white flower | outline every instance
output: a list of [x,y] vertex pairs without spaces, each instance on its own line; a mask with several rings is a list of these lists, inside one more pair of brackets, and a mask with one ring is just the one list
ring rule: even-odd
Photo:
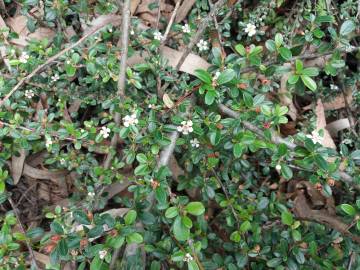
[[29,99],[33,98],[35,95],[33,90],[26,90],[25,93],[25,97]]
[[163,36],[161,33],[162,32],[157,31],[155,32],[154,33],[154,39],[159,40],[159,41],[163,40],[164,37]]
[[281,165],[279,164],[277,164],[275,168],[276,168],[277,171],[280,171],[281,169]]
[[131,114],[133,115],[127,115],[123,118],[124,126],[127,127],[137,124],[138,124],[138,120],[136,114],[136,113]]
[[190,26],[188,24],[184,24],[186,25],[182,26],[182,32],[185,33],[190,33],[191,31]]
[[254,36],[256,33],[256,26],[250,23],[248,23],[245,29],[245,31],[248,35],[250,37]]
[[131,30],[130,33],[130,35],[135,35],[135,34],[134,30]]
[[216,71],[216,72],[213,78],[213,81],[216,81],[219,77],[221,73],[220,71]]
[[51,139],[52,138],[47,138],[45,144],[48,149],[53,143]]
[[306,135],[306,137],[310,138],[313,142],[315,144],[317,143],[322,144],[323,140],[323,137],[319,135],[321,134],[317,133],[319,132],[314,130],[311,134],[312,135]]
[[66,162],[64,158],[61,158],[60,160],[60,164],[63,165],[65,165]]
[[154,104],[149,104],[148,107],[150,109],[155,109],[156,107],[156,105]]
[[190,255],[192,254],[186,253],[183,259],[184,262],[189,262],[193,260],[193,257]]
[[100,259],[104,259],[107,254],[107,250],[101,250],[100,252],[99,250],[99,255]]
[[108,138],[109,136],[109,134],[111,130],[107,127],[103,126],[100,131],[100,133],[103,137],[104,138]]
[[112,33],[114,31],[112,30],[114,29],[110,28],[109,27],[108,32]]
[[190,143],[192,147],[197,148],[200,146],[199,141],[195,138],[191,140],[190,139]]
[[51,80],[54,82],[55,82],[60,79],[59,75],[57,74],[53,75],[55,76],[51,76]]
[[197,46],[199,49],[199,51],[205,51],[209,49],[208,44],[208,42],[203,40],[202,38],[197,44]]
[[88,196],[92,198],[93,197],[95,196],[95,193],[93,192],[88,192]]
[[334,84],[330,84],[330,89],[333,90],[337,90],[340,88],[338,86]]
[[186,135],[190,133],[193,132],[193,127],[192,129],[193,122],[190,120],[186,121],[182,121],[181,124],[183,126],[178,126],[177,129],[178,131],[184,133],[182,134]]
[[28,59],[29,59],[29,55],[25,52],[22,52],[21,56],[19,57],[19,61],[22,63],[27,63]]

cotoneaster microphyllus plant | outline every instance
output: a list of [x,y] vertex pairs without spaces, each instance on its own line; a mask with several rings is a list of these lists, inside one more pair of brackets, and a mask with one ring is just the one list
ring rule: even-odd
[[[88,1],[21,1],[9,1],[0,1],[0,204],[0,269],[151,269],[227,269],[359,269],[360,235],[360,180],[359,105],[359,10],[357,1],[247,1],[171,1]],[[20,32],[17,24],[25,26]]]

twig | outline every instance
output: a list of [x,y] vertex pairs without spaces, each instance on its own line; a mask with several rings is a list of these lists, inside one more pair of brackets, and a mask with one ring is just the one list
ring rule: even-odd
[[162,0],[158,0],[158,9],[157,18],[156,25],[156,29],[159,30],[159,25],[161,17],[161,8]]
[[175,7],[166,29],[162,40],[160,48],[164,46],[170,31],[174,21],[179,7],[181,2],[181,0],[177,0]]
[[[209,23],[212,18],[218,11],[227,1],[228,0],[219,0],[213,7],[209,13],[202,21],[199,26],[197,31],[190,41],[190,42],[183,53],[174,69],[177,71],[179,71],[185,60],[192,50],[195,45],[200,39]],[[162,86],[162,87],[160,92],[164,92],[166,88],[170,85],[167,83]]]
[[[289,149],[294,150],[298,145],[288,141],[276,135],[277,134],[272,134],[271,141],[275,144],[280,144],[282,143],[286,145]],[[247,129],[253,132],[262,138],[266,138],[263,131],[259,128],[249,122],[246,121],[242,121],[243,126]],[[240,114],[234,111],[222,104],[219,104],[218,107],[221,112],[233,118],[239,118]],[[357,190],[359,186],[355,184],[351,176],[344,172],[343,171],[339,171],[339,175],[342,180],[347,183],[353,185]]]
[[350,125],[350,129],[353,134],[354,134],[356,138],[358,135],[354,128],[355,124],[354,118],[351,110],[348,101],[345,91],[345,84],[343,80],[343,79],[338,77],[339,79],[340,88],[344,99],[345,107],[348,117]]
[[240,221],[236,212],[234,208],[230,202],[230,198],[228,193],[226,189],[221,180],[214,169],[212,169],[212,171],[217,181],[221,187],[224,193],[226,198],[229,203],[229,205],[236,221],[238,229],[240,229]]
[[[12,208],[18,222],[20,229],[25,236],[26,232],[21,221],[18,211],[11,197],[9,197],[8,200]],[[37,264],[36,261],[34,253],[29,241],[28,240],[26,237],[25,242],[30,255],[33,265],[35,268],[36,269],[40,269]]]
[[27,81],[29,80],[45,67],[50,64],[69,51],[82,43],[88,38],[93,35],[102,28],[108,25],[108,22],[104,22],[98,26],[94,27],[76,42],[72,44],[58,53],[51,57],[44,63],[40,65],[36,68],[29,74],[20,80],[5,97],[1,100],[0,101],[0,108],[2,107],[6,100],[8,100],[13,94],[16,91]]
[[[126,75],[127,59],[128,49],[129,37],[130,15],[130,0],[124,0],[123,10],[122,23],[122,28],[121,45],[122,51],[120,63],[120,67],[118,83],[118,95],[122,102],[125,98]],[[111,140],[110,147],[114,149],[116,146],[119,139],[119,134],[116,132]],[[107,169],[110,167],[112,159],[112,153],[109,153],[106,157],[104,164],[104,168]],[[116,112],[114,116],[114,121],[117,127],[121,122],[121,116],[119,112]]]
[[[120,67],[118,85],[118,95],[123,102],[125,98],[126,76],[127,59],[129,40],[129,36],[130,16],[131,12],[130,11],[130,0],[124,0],[122,15],[122,30],[121,43],[122,53],[120,63]],[[120,248],[115,249],[110,266],[110,270],[114,269],[116,262],[117,257],[120,255]],[[110,146],[115,150],[120,135],[116,132],[112,138]],[[106,158],[104,164],[104,168],[107,169],[110,167],[112,159],[112,154],[110,151]],[[119,126],[121,121],[121,116],[119,112],[116,112],[114,118],[116,126]]]

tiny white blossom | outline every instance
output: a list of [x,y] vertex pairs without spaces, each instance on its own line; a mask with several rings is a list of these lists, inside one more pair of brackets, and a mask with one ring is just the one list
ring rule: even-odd
[[51,139],[52,138],[47,138],[45,144],[48,149],[53,143]]
[[197,44],[197,46],[199,49],[199,51],[205,51],[209,49],[208,44],[208,42],[203,40],[202,38]]
[[53,75],[55,76],[51,76],[51,80],[54,82],[55,82],[60,79],[59,75],[57,74]]
[[190,26],[188,24],[184,24],[186,25],[182,26],[182,32],[185,33],[190,33],[191,31]]
[[337,90],[340,88],[338,86],[334,84],[330,84],[330,89],[333,90]]
[[277,171],[280,171],[281,169],[281,165],[279,164],[277,164],[275,168],[276,168]]
[[214,76],[213,78],[213,82],[214,82],[218,79],[221,74],[221,72],[219,71],[217,71]]
[[306,135],[306,137],[310,138],[313,142],[315,144],[317,143],[322,144],[323,140],[323,137],[319,135],[321,134],[317,133],[319,132],[314,130],[311,134],[312,135]]
[[149,104],[148,107],[150,109],[155,109],[156,107],[156,105],[154,104]]
[[33,90],[26,90],[25,93],[25,97],[29,99],[33,98],[35,95]]
[[112,30],[114,29],[110,28],[109,27],[108,32],[112,33],[114,31]]
[[190,143],[192,147],[197,148],[200,146],[199,141],[195,138],[191,140],[190,139]]
[[182,121],[181,124],[183,126],[178,126],[177,129],[180,133],[181,132],[185,135],[189,134],[189,133],[193,132],[193,126],[192,128],[193,122],[190,120],[186,121]]
[[352,52],[356,47],[352,45],[348,45],[350,46],[346,46],[345,51],[348,52]]
[[103,126],[100,131],[100,133],[103,137],[104,138],[108,138],[109,136],[109,134],[111,130],[107,127]]
[[131,30],[130,33],[130,35],[135,35],[135,34],[134,30]]
[[68,60],[67,59],[66,64],[71,64],[71,62],[72,61]]
[[193,260],[193,257],[190,255],[192,254],[186,253],[183,259],[184,262],[189,262]]
[[88,196],[92,198],[93,197],[95,196],[95,193],[93,192],[88,192]]
[[124,126],[127,127],[138,124],[138,120],[136,114],[134,113],[131,115],[127,115],[123,118]]
[[163,40],[164,37],[163,36],[161,33],[162,32],[157,31],[155,32],[154,33],[154,39],[159,40],[159,41]]
[[60,164],[63,165],[65,165],[66,162],[64,158],[61,158],[60,160]]
[[99,257],[101,260],[104,259],[107,254],[107,250],[100,250],[99,253]]
[[22,63],[27,63],[28,59],[29,59],[29,55],[25,52],[22,52],[21,56],[19,57],[19,61]]
[[256,26],[250,23],[249,22],[246,26],[245,31],[248,35],[250,37],[254,36],[256,33]]

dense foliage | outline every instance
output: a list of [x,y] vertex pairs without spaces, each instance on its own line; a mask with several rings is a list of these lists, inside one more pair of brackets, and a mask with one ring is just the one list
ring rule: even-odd
[[[310,1],[262,0],[258,1],[158,0],[127,1],[0,0],[0,149],[0,200],[1,204],[0,269],[270,269],[358,269],[360,265],[359,251],[360,237],[360,153],[359,126],[360,108],[359,79],[360,5],[355,0],[339,1]],[[127,2],[131,9],[130,27],[126,27]],[[184,63],[179,62],[182,55],[189,57]],[[127,55],[122,45],[129,43]]]

